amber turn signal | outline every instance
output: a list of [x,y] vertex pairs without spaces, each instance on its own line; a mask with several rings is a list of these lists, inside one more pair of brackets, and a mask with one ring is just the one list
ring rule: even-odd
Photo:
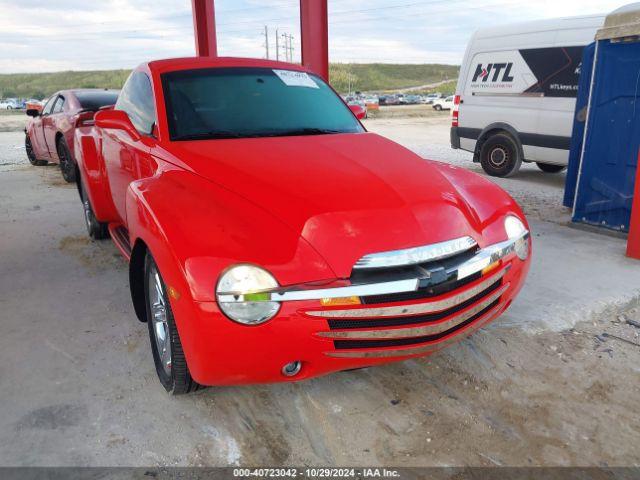
[[501,263],[500,261],[497,261],[489,265],[482,270],[481,274],[484,275],[494,270],[499,267]]
[[320,302],[322,306],[335,306],[356,305],[360,305],[361,303],[360,298],[356,296],[350,296],[352,297],[330,298],[323,298]]

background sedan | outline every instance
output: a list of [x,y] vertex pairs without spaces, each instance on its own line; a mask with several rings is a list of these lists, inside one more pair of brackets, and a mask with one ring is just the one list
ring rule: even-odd
[[45,165],[50,162],[59,164],[64,179],[68,182],[74,182],[76,165],[73,149],[73,141],[75,128],[86,124],[92,124],[94,113],[103,107],[115,104],[118,97],[119,90],[85,89],[81,90],[68,90],[57,92],[49,98],[41,109],[35,108],[28,109],[26,114],[33,118],[27,125],[25,132],[25,148],[31,165]]

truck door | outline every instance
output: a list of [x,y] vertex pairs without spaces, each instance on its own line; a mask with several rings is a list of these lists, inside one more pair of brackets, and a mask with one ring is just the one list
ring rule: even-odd
[[[144,141],[135,141],[124,131],[111,130],[104,133],[103,148],[103,156],[115,207],[123,224],[127,226],[126,211],[126,192],[131,182],[143,177],[149,169],[144,166],[150,164],[150,149]],[[144,72],[137,71],[132,73],[120,93],[115,109],[124,111],[128,114],[134,126],[143,137],[150,137],[156,124],[155,104],[150,79]]]

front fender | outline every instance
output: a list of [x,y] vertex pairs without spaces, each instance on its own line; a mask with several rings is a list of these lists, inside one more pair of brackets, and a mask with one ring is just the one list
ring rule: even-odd
[[[203,351],[202,342],[211,341],[204,339],[194,323],[204,305],[215,305],[215,289],[220,273],[233,264],[248,263],[257,264],[270,271],[281,285],[285,285],[333,278],[333,273],[316,251],[291,229],[259,207],[195,174],[170,167],[153,176],[130,184],[126,199],[127,219],[131,246],[143,241],[155,261],[171,294],[169,298],[185,354],[195,379],[199,377],[200,368],[206,368],[197,352]],[[232,322],[222,316],[219,321]]]
[[316,251],[293,230],[258,206],[231,192],[195,174],[176,168],[169,168],[152,177],[133,182],[128,189],[126,203],[128,228],[132,245],[139,239],[145,242],[153,252],[167,252],[167,260],[175,263],[186,281],[190,295],[195,301],[215,301],[215,287],[220,272],[233,264],[248,263],[259,265],[271,272],[281,285],[335,278],[334,274]]

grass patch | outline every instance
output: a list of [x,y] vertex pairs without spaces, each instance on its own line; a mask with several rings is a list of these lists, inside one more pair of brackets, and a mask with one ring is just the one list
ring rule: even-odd
[[[341,93],[348,92],[350,83],[352,91],[386,91],[423,85],[458,78],[459,66],[432,64],[349,64],[335,63],[330,65],[330,76],[333,87]],[[82,88],[121,88],[129,74],[130,70],[107,70],[103,71],[72,71],[45,73],[0,74],[0,98],[45,98],[59,90]],[[455,90],[455,86],[450,91]]]

